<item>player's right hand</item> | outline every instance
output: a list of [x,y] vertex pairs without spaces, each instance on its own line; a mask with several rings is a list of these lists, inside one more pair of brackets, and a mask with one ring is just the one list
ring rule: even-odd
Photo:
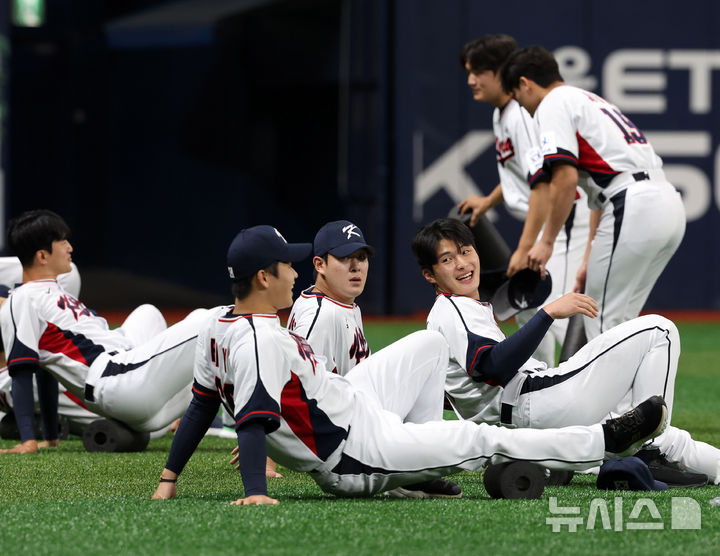
[[231,502],[231,505],[275,505],[279,504],[279,500],[271,498],[265,495],[253,495],[248,497],[239,499]]
[[595,318],[598,314],[598,306],[594,299],[584,294],[578,293],[568,293],[558,299],[543,307],[547,314],[554,319],[563,318],[567,318],[576,314],[582,314],[591,318]]
[[458,206],[460,215],[465,214],[468,210],[472,211],[470,222],[470,226],[474,226],[477,222],[480,216],[486,212],[491,208],[491,204],[489,198],[473,195],[461,202]]

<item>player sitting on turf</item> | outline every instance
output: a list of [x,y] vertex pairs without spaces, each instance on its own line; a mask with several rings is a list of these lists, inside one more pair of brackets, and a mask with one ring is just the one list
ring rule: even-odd
[[652,397],[627,414],[604,424],[553,430],[509,429],[459,420],[442,421],[444,371],[448,361],[447,344],[439,333],[419,330],[364,360],[344,377],[324,370],[324,358],[316,357],[306,340],[280,326],[277,311],[290,306],[296,273],[291,264],[309,256],[311,244],[290,244],[271,226],[258,226],[241,231],[230,245],[227,262],[235,297],[234,305],[214,312],[199,338],[192,401],[176,433],[169,456],[153,498],[173,498],[176,494],[176,481],[222,403],[236,416],[240,466],[245,496],[232,503],[238,505],[279,503],[268,495],[265,474],[266,454],[292,470],[309,473],[324,491],[344,496],[369,496],[401,485],[464,470],[480,470],[489,462],[531,460],[552,468],[584,469],[600,464],[607,452],[622,453],[663,429],[667,411],[661,397]]
[[[323,354],[328,360],[326,364],[327,369],[344,376],[360,362],[370,356],[370,349],[365,339],[360,308],[354,301],[364,290],[369,267],[369,257],[374,256],[374,249],[367,244],[360,228],[345,219],[328,223],[321,227],[313,241],[313,263],[316,282],[295,300],[289,319],[288,329],[304,337],[311,345],[315,353]],[[457,497],[461,495],[461,488],[453,482],[442,479],[407,485],[388,491],[388,495],[399,498]]]
[[328,358],[326,367],[330,370],[344,376],[356,365],[371,354],[364,335],[361,312],[355,300],[364,290],[369,267],[369,258],[375,254],[373,248],[366,243],[361,230],[349,221],[341,220],[326,224],[317,232],[313,243],[315,284],[303,291],[293,304],[289,319],[288,329],[304,337],[311,345],[316,353],[320,353]]
[[[479,302],[480,264],[471,230],[457,219],[438,219],[419,230],[413,238],[412,249],[425,279],[433,285],[438,295],[428,317],[427,328],[442,333],[450,346],[450,365],[446,368],[445,390],[458,416],[475,422],[500,423],[518,427],[544,428],[599,423],[652,395],[663,395],[671,415],[680,345],[677,329],[672,322],[658,315],[648,315],[623,323],[594,339],[558,368],[547,368],[545,364],[530,357],[554,319],[581,314],[593,319],[598,311],[595,301],[584,294],[570,293],[545,306],[524,326],[507,339],[496,325],[491,304]],[[685,473],[660,459],[657,451],[643,454],[656,478],[673,486],[696,486],[705,484],[707,477],[720,484],[720,450],[705,443],[694,441],[686,431],[669,426],[653,443],[668,460],[679,463]]]
[[163,428],[182,415],[189,402],[194,344],[205,310],[197,310],[179,323],[167,329],[164,319],[158,310],[149,304],[138,307],[118,329],[110,330],[106,321],[64,290],[57,282],[57,276],[70,270],[72,247],[68,240],[70,230],[61,217],[51,211],[39,210],[25,213],[9,222],[8,245],[23,265],[23,284],[12,291],[0,310],[0,321],[12,383],[13,407],[22,442],[5,452],[18,453],[37,452],[38,446],[34,431],[33,375],[37,382],[41,413],[50,445],[57,445],[58,416],[58,380],[93,412],[121,421],[134,430],[151,432]]

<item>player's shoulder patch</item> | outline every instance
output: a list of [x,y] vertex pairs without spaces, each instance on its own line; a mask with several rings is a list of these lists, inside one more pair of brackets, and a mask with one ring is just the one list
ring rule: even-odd
[[555,133],[552,131],[546,131],[541,134],[540,139],[540,155],[545,156],[551,154],[557,153],[557,143]]

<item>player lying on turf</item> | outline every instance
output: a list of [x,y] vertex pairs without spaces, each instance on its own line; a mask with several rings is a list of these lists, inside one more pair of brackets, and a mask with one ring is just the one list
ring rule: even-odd
[[183,414],[190,400],[194,343],[205,310],[197,310],[179,323],[167,329],[163,317],[154,306],[144,305],[136,309],[119,329],[110,330],[106,321],[64,290],[57,282],[57,276],[70,270],[72,247],[68,241],[69,229],[61,217],[50,211],[39,210],[25,213],[9,222],[8,243],[12,252],[18,256],[23,266],[23,284],[12,291],[0,310],[0,322],[12,384],[13,407],[22,442],[6,452],[21,453],[38,451],[34,430],[33,375],[36,379],[44,428],[50,436],[49,443],[57,446],[57,429],[58,381],[95,413],[118,420],[138,431],[153,431],[161,429]]
[[617,107],[591,92],[564,84],[553,54],[536,45],[511,54],[500,74],[504,90],[509,93],[534,117],[546,171],[550,178],[550,207],[542,237],[528,253],[528,265],[534,270],[542,270],[551,255],[556,236],[562,228],[573,205],[578,184],[586,191],[591,208],[601,210],[594,212],[590,222],[590,239],[575,291],[584,291],[599,302],[599,317],[595,319],[584,318],[588,340],[618,324],[638,316],[654,284],[682,241],[686,224],[685,208],[679,192],[668,181],[662,169],[662,162],[645,136]]
[[[288,329],[302,336],[309,342],[315,353],[323,354],[327,359],[326,368],[343,376],[370,355],[370,349],[365,339],[360,308],[355,301],[364,289],[369,268],[369,258],[374,255],[374,249],[366,243],[362,230],[349,221],[341,220],[325,224],[317,233],[313,242],[315,284],[306,290],[295,300],[289,319]],[[401,486],[387,492],[389,496],[401,498],[461,497],[461,489],[456,483],[442,479]]]
[[288,244],[274,228],[265,225],[240,231],[228,249],[228,268],[233,282],[234,305],[213,312],[199,338],[192,401],[176,433],[169,456],[153,498],[173,498],[176,493],[176,481],[222,402],[236,417],[240,467],[245,495],[232,503],[239,505],[279,503],[268,495],[264,470],[266,454],[294,471],[308,472],[324,491],[343,496],[367,496],[412,482],[426,480],[464,470],[479,470],[489,462],[531,460],[552,468],[584,469],[600,464],[607,452],[621,453],[663,430],[667,410],[661,397],[652,397],[627,414],[605,424],[552,430],[510,429],[465,421],[442,421],[444,371],[448,361],[448,346],[440,334],[430,331],[415,332],[361,362],[344,377],[325,371],[324,358],[315,355],[306,340],[280,326],[277,311],[292,305],[292,289],[297,275],[291,265],[309,256],[311,244]]
[[[491,304],[479,302],[480,264],[471,230],[457,219],[438,219],[419,230],[413,238],[412,248],[423,275],[434,287],[438,296],[428,316],[427,329],[441,332],[450,346],[450,365],[446,368],[445,391],[459,417],[476,422],[501,423],[518,427],[545,428],[598,423],[652,395],[663,395],[671,415],[680,345],[677,329],[671,321],[657,315],[644,316],[619,325],[594,339],[558,368],[550,368],[530,356],[554,319],[580,314],[594,319],[598,311],[595,301],[584,294],[570,293],[546,305],[524,326],[507,339],[496,324]],[[671,462],[676,462],[691,475],[655,462],[649,467],[659,466],[664,478],[655,478],[676,486],[696,486],[709,478],[716,483],[720,483],[720,450],[705,443],[694,441],[686,431],[670,427],[652,443]],[[641,454],[646,460],[653,455]]]
[[[461,53],[460,60],[467,73],[467,82],[475,101],[488,103],[494,106],[493,119],[498,171],[500,182],[488,197],[472,196],[459,204],[460,214],[471,211],[471,227],[475,224],[480,215],[502,202],[513,215],[524,220],[523,230],[517,246],[508,263],[507,275],[511,276],[528,265],[527,256],[540,234],[549,210],[549,186],[546,175],[542,171],[542,158],[535,129],[536,123],[512,96],[503,90],[500,78],[500,69],[509,56],[517,49],[517,42],[507,34],[481,36],[467,43]],[[552,277],[552,289],[548,300],[553,300],[568,292],[572,291],[587,243],[589,211],[584,193],[574,203],[567,219],[556,237],[552,255],[545,265]],[[568,320],[560,319],[554,322],[532,356],[551,365],[555,362],[555,345],[564,343]],[[538,309],[527,309],[514,316],[519,325],[526,324]],[[532,189],[528,181],[533,178]]]

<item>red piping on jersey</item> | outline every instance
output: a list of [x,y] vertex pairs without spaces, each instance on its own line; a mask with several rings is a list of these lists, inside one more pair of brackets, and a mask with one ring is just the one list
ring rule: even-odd
[[193,392],[198,394],[212,398],[217,398],[219,397],[217,393],[215,392],[211,393],[203,392],[197,389],[193,385],[192,390]]
[[468,374],[470,375],[472,370],[474,367],[476,361],[479,354],[479,352],[492,346],[493,345],[486,345],[478,348],[470,366],[467,370]]
[[619,174],[608,165],[608,164],[593,148],[577,131],[576,136],[578,143],[579,152],[578,161],[580,166],[591,173],[614,174]]
[[249,317],[258,318],[262,318],[275,319],[279,318],[277,314],[272,315],[264,314],[245,314],[241,315],[238,315],[234,318],[230,319],[226,319],[220,318],[218,322],[234,322],[242,318],[251,318]]
[[235,423],[236,427],[238,425],[251,416],[256,415],[269,415],[280,418],[280,417],[281,416],[274,412],[268,411],[255,411],[249,413]]
[[465,296],[453,294],[443,293],[437,294],[439,296],[441,295],[447,297],[465,298],[484,306],[490,306],[490,302],[485,302]]
[[66,391],[62,393],[72,401],[79,406],[86,410],[90,411],[77,396],[68,391]]
[[353,309],[355,306],[355,304],[351,305],[345,304],[335,300],[320,292],[312,292],[308,294],[302,292],[301,296],[307,299],[315,297],[315,298],[320,297],[324,298],[333,303],[344,308]]
[[69,339],[65,337],[61,330],[55,324],[49,323],[41,337],[38,346],[41,349],[53,353],[60,353],[82,364],[90,366],[85,357],[76,344]]
[[24,357],[22,358],[15,358],[8,362],[8,365],[13,365],[17,364],[17,362],[25,361],[29,361],[38,362],[39,360],[38,358],[28,357]]

